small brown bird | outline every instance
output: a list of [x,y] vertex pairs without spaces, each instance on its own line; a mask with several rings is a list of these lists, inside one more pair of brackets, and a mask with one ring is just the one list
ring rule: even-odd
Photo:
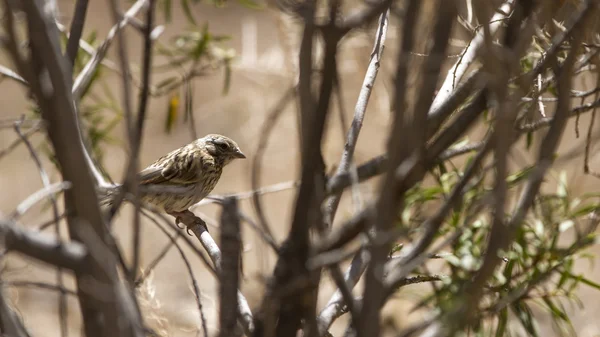
[[229,138],[218,134],[209,134],[192,142],[161,157],[138,174],[140,185],[140,198],[143,203],[150,204],[158,209],[179,219],[189,215],[188,208],[205,198],[213,189],[217,183],[225,166],[235,159],[242,159],[246,157],[235,142]]

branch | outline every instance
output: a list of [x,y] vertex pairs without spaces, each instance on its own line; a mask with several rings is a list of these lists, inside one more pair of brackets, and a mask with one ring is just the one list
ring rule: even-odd
[[[408,139],[401,140],[406,134],[410,119],[405,107],[405,98],[408,90],[407,85],[409,73],[410,53],[413,49],[415,41],[414,31],[421,9],[421,0],[409,0],[403,19],[403,24],[398,26],[398,30],[402,32],[402,38],[396,64],[395,85],[392,123],[387,142],[387,152],[390,158],[380,186],[380,191],[374,207],[372,231],[376,240],[389,231],[392,220],[402,206],[402,201],[397,192],[398,186],[394,172],[404,159],[411,158],[414,152],[405,143],[413,140],[411,136],[415,135],[420,131],[424,132],[427,130],[416,130],[415,134],[411,132]],[[389,251],[389,243],[385,244],[378,243],[371,246],[369,250],[370,258],[365,277],[365,287],[363,293],[363,303],[359,321],[354,323],[356,327],[356,337],[364,337],[371,335],[378,336],[380,332],[380,311],[383,295],[383,267]],[[422,144],[412,144],[417,148],[421,149]]]
[[0,65],[0,75],[3,77],[9,78],[26,87],[28,87],[28,82],[18,74],[12,70],[4,66]]
[[[197,279],[195,278],[191,264],[184,251],[176,241],[177,237],[182,237],[187,240],[188,238],[181,233],[178,228],[175,228],[174,236],[170,236],[165,228],[145,210],[141,210],[142,214],[145,216],[155,224],[163,234],[169,238],[171,244],[175,246],[185,266],[191,280],[193,291],[198,309],[201,325],[205,336],[208,336],[208,331],[206,319],[203,309],[201,298],[201,294]],[[142,276],[135,282],[136,286],[140,286],[144,281],[144,277]],[[161,218],[166,224],[170,224],[166,217],[162,216]],[[202,258],[203,262],[208,263],[200,252],[196,251]],[[152,267],[159,261],[157,257],[154,263],[149,266]],[[190,243],[190,247],[196,248],[195,246]],[[213,268],[209,268],[209,271],[214,272]],[[166,248],[165,250],[162,252],[166,252]]]
[[[319,314],[318,318],[319,330],[321,336],[323,336],[330,327],[334,320],[341,315],[342,311],[346,309],[344,297],[341,291],[338,289],[333,295]],[[354,257],[349,268],[347,270],[344,276],[344,281],[346,284],[348,289],[353,289],[366,269],[367,264],[369,259],[369,255],[367,251],[362,248]]]
[[[111,28],[106,38],[97,49],[95,53],[74,81],[72,92],[73,92],[73,97],[77,102],[81,97],[82,93],[89,84],[100,63],[105,56],[110,46],[115,38],[120,32],[120,30],[129,24],[132,18],[136,16],[142,9],[148,5],[148,0],[137,0],[135,4],[125,13],[120,21]],[[127,74],[122,75],[127,77]]]
[[[517,230],[533,203],[534,199],[540,188],[547,171],[552,165],[554,155],[568,121],[570,102],[570,93],[572,82],[572,73],[577,56],[577,49],[581,42],[581,35],[574,32],[572,45],[575,46],[559,69],[555,62],[555,74],[557,78],[558,100],[553,123],[541,144],[536,164],[528,179],[523,191],[517,203],[516,210],[507,224],[503,218],[494,222],[491,229],[490,238],[484,257],[483,262],[472,281],[465,289],[467,299],[466,303],[471,308],[465,317],[464,312],[460,313],[463,318],[467,318],[476,310],[480,301],[480,295],[487,279],[492,275],[499,261],[498,254],[499,250],[505,250],[512,241]],[[582,27],[588,17],[592,17],[589,13],[594,11],[586,11],[593,1],[586,1],[581,10],[575,14],[582,21]],[[461,320],[463,325],[468,324],[466,320]]]
[[69,62],[69,66],[72,73],[74,63],[77,56],[78,51],[79,47],[79,42],[81,38],[83,31],[89,0],[77,0],[75,7],[69,32],[69,36],[66,49],[65,56]]
[[[430,110],[433,111],[437,110],[446,100],[450,99],[454,91],[456,83],[459,83],[469,67],[475,60],[485,42],[483,30],[480,30],[470,42],[463,52],[461,57],[449,71],[432,104]],[[512,8],[515,2],[514,0],[507,0],[498,10],[496,14],[491,19],[489,25],[490,34],[494,35],[501,26],[504,19],[506,19]]]
[[[425,168],[417,170],[416,161],[409,159],[406,164],[400,165],[401,170],[396,172],[398,180],[402,180],[405,188],[409,188],[420,180],[430,168],[437,163],[439,158],[449,146],[456,142],[461,135],[468,131],[478,117],[487,106],[486,89],[481,89],[475,96],[457,115],[456,119],[432,142],[425,152],[425,157],[423,161]],[[371,204],[344,223],[326,237],[317,242],[314,249],[320,253],[343,246],[364,231],[370,217],[375,214],[375,207]],[[358,167],[359,178],[363,179],[382,173],[389,165],[387,156],[379,156],[365,164]],[[349,186],[350,179],[346,175],[346,179],[336,180],[333,188],[343,188]]]
[[[28,139],[21,131],[21,125],[24,119],[24,115],[20,122],[14,124],[15,131],[23,141],[29,150],[30,154],[36,165],[40,174],[42,182],[45,188],[49,188],[50,184],[50,180],[46,171],[43,166],[37,153]],[[60,329],[61,331],[61,336],[66,337],[68,332],[67,323],[67,304],[65,294],[61,293],[58,300],[59,318]],[[59,224],[59,213],[57,203],[55,196],[51,193],[50,197],[55,228],[56,237],[61,237],[61,232]],[[60,287],[62,287],[64,283],[62,270],[59,268],[57,271],[57,282]]]
[[[203,220],[197,217],[192,214],[192,221],[185,223],[185,224],[194,234],[208,253],[215,266],[219,275],[222,275],[221,266],[222,254],[217,244],[209,233]],[[254,328],[253,316],[247,300],[239,290],[237,291],[238,303],[238,310],[240,323],[241,323],[247,336],[253,336]]]
[[329,29],[322,31],[325,44],[325,51],[323,61],[323,72],[317,105],[315,104],[312,92],[313,46],[314,35],[316,28],[314,21],[316,6],[315,1],[309,1],[304,4],[304,27],[299,56],[299,89],[301,118],[301,182],[297,197],[290,231],[279,252],[279,256],[273,274],[273,279],[266,292],[257,317],[255,334],[259,336],[266,335],[290,336],[296,334],[304,319],[305,333],[317,333],[314,313],[316,302],[316,284],[312,283],[306,287],[289,292],[282,296],[275,293],[299,277],[316,278],[318,274],[307,272],[306,263],[309,256],[310,241],[309,232],[310,228],[323,229],[322,218],[319,206],[324,196],[325,183],[324,178],[324,164],[321,149],[321,143],[335,77],[337,73],[336,53],[340,36],[333,28],[338,1],[331,2]]
[[[282,114],[286,106],[294,97],[297,87],[295,86],[287,91],[267,116],[266,122],[264,124],[261,131],[257,150],[253,159],[252,164],[251,183],[253,191],[258,191],[260,182],[262,167],[262,160],[265,152],[269,137],[277,121]],[[273,235],[265,215],[260,198],[261,193],[256,192],[251,194],[253,204],[261,227],[266,235],[273,241]],[[277,252],[277,247],[271,247]]]
[[[153,46],[151,34],[153,29],[154,21],[155,0],[150,0],[149,7],[146,13],[146,23],[144,31],[145,35],[144,40],[144,48],[142,70],[142,87],[139,98],[137,117],[137,122],[135,128],[129,130],[132,141],[131,146],[130,161],[128,171],[128,179],[131,183],[131,190],[134,196],[134,202],[135,210],[134,219],[133,258],[132,275],[131,280],[134,281],[137,276],[137,270],[139,266],[140,239],[141,233],[139,212],[140,214],[140,204],[137,185],[139,184],[137,172],[139,171],[139,153],[143,131],[148,102],[149,91],[152,60],[152,46]],[[124,82],[125,86],[129,82]]]
[[366,24],[370,22],[383,13],[392,5],[393,1],[391,0],[382,0],[377,3],[366,10],[358,11],[354,13],[343,19],[342,23],[337,26],[337,27],[344,36],[347,33],[351,30],[357,28]]
[[[56,194],[62,191],[69,189],[73,185],[69,182],[65,181],[48,185],[29,196],[17,206],[13,212],[11,213],[10,218],[14,219],[18,219],[32,207],[39,202],[47,197],[54,198],[54,194]],[[55,221],[59,217],[55,216]]]
[[[383,54],[388,25],[389,10],[386,10],[380,18],[375,40],[369,63],[358,99],[355,107],[354,116],[350,129],[348,131],[343,154],[336,172],[336,176],[349,172],[359,135],[362,126],[370,96],[379,70],[381,58]],[[341,194],[335,194],[328,199],[325,207],[326,227],[331,228],[341,198]]]
[[433,216],[425,221],[423,225],[424,233],[421,238],[407,254],[402,259],[401,265],[407,263],[411,260],[422,254],[433,241],[435,236],[438,232],[442,225],[444,220],[457,204],[461,202],[465,192],[465,188],[477,171],[480,165],[486,157],[491,148],[491,142],[487,140],[483,148],[468,165],[459,182],[453,187],[452,191],[443,204]]
[[47,234],[30,231],[22,229],[12,220],[8,219],[0,220],[0,235],[2,235],[7,251],[13,250],[46,263],[78,272],[83,272],[86,268],[88,254],[87,250],[82,244],[75,242],[65,243],[61,242]]
[[[110,238],[99,205],[94,182],[87,167],[81,163],[87,163],[76,119],[76,108],[71,92],[71,78],[66,61],[61,52],[59,37],[53,16],[45,12],[39,1],[29,0],[20,2],[26,15],[29,30],[30,64],[25,65],[23,58],[16,50],[11,55],[31,86],[32,92],[40,108],[42,117],[47,123],[48,134],[64,178],[78,188],[67,192],[65,196],[66,208],[69,215],[67,222],[71,238],[81,241],[78,231],[88,229],[96,233],[97,237],[104,239]],[[117,275],[116,264],[105,268],[93,259],[88,259],[84,273],[77,274],[77,278],[80,306],[85,324],[85,333],[90,337],[107,335],[120,336],[126,329],[136,336],[138,331],[134,326],[138,320],[128,320],[125,326],[117,326],[118,316],[125,303],[110,295],[108,301],[98,304],[82,288],[82,277],[90,277],[113,286]],[[16,40],[16,34],[11,34],[12,41]]]
[[237,318],[239,310],[238,298],[237,294],[239,287],[239,275],[241,255],[241,244],[240,221],[236,198],[228,198],[224,200],[221,216],[221,245],[223,256],[220,278],[220,316],[219,325],[220,327],[219,336],[224,337],[234,336]]
[[12,308],[8,305],[4,290],[0,286],[0,331],[3,335],[7,336],[16,337],[28,337],[30,336],[28,332],[23,325],[22,320],[17,316]]

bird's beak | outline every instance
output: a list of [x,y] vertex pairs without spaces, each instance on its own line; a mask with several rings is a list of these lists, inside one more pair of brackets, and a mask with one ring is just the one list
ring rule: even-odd
[[234,152],[234,157],[236,158],[245,159],[246,157],[244,153],[242,153],[242,151],[238,149]]

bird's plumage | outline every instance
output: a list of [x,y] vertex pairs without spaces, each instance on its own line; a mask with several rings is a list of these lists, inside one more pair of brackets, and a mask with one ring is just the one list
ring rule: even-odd
[[140,191],[141,201],[168,213],[184,211],[207,196],[213,189],[217,183],[224,167],[236,158],[246,158],[235,142],[227,137],[215,134],[211,134],[196,140],[161,157],[138,174],[140,185]]

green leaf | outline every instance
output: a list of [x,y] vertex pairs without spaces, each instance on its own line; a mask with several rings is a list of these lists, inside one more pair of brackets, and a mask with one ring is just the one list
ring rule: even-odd
[[538,335],[537,329],[535,328],[533,316],[531,309],[527,304],[521,302],[517,302],[510,305],[517,318],[527,333],[531,336],[537,337]]
[[93,46],[95,43],[97,39],[97,33],[94,29],[85,40],[87,43]]
[[209,42],[210,40],[211,42],[212,37],[208,30],[208,24],[205,24],[202,30],[201,37],[198,41],[197,45],[196,46],[192,52],[192,57],[196,60],[198,60],[204,53]]
[[167,23],[171,23],[172,19],[172,4],[171,0],[164,0],[163,5],[164,14],[165,20]]
[[225,74],[224,75],[224,80],[223,95],[227,95],[229,91],[231,82],[231,69],[230,62],[228,61],[225,62],[224,70]]
[[197,24],[192,12],[190,5],[189,0],[181,0],[181,4],[185,15],[188,21],[195,26],[197,26]]
[[530,166],[514,174],[509,176],[506,178],[506,182],[510,185],[514,185],[527,178],[529,174],[530,174],[534,167]]
[[508,319],[508,312],[506,308],[499,313],[498,318],[498,323],[495,336],[498,337],[504,337],[507,325]]
[[447,255],[443,255],[442,258],[448,262],[450,264],[457,267],[461,267],[461,261],[458,257],[454,255],[449,254]]
[[548,296],[544,296],[542,299],[544,303],[545,303],[552,315],[554,317],[558,318],[562,320],[567,321],[569,320],[568,316],[556,306],[553,302]]
[[584,277],[581,275],[574,275],[568,272],[564,272],[563,274],[565,274],[569,277],[573,279],[577,280],[582,283],[597,290],[600,290],[600,284],[593,281]]
[[239,3],[244,6],[251,9],[263,9],[263,6],[260,4],[252,0],[238,0]]
[[570,215],[570,217],[575,218],[588,215],[597,210],[600,208],[600,204],[589,204],[580,207],[573,211]]

